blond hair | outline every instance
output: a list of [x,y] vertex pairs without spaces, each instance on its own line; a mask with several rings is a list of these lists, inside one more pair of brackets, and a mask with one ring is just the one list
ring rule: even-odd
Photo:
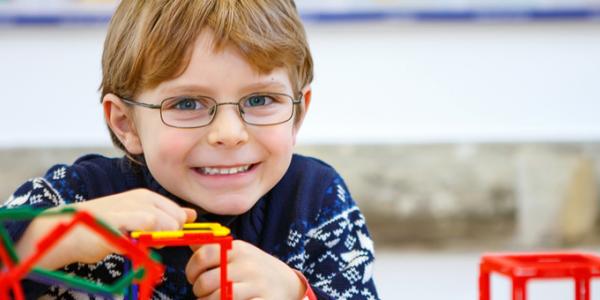
[[[305,33],[293,0],[123,0],[115,11],[109,26],[102,58],[102,82],[100,87],[102,99],[108,92],[126,98],[133,98],[141,91],[154,88],[162,82],[179,76],[185,69],[189,62],[193,43],[204,28],[210,28],[214,34],[214,51],[222,49],[229,43],[236,46],[252,66],[262,73],[267,73],[276,68],[283,67],[287,68],[295,98],[299,95],[301,89],[313,80],[313,64]],[[128,152],[109,127],[113,142],[119,149]],[[296,121],[304,113],[300,109]]]

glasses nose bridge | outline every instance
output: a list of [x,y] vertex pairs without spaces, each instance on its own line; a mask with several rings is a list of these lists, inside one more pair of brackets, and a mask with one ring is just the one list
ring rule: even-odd
[[238,102],[223,102],[221,103],[216,103],[215,106],[217,107],[225,105],[233,105],[238,106],[239,109],[240,103]]
[[214,106],[214,111],[212,117],[212,119],[216,118],[216,116],[218,112],[220,106],[231,105],[233,105],[237,107],[237,112],[240,118],[244,121],[242,108],[240,103],[238,102],[223,102],[221,103],[216,103]]

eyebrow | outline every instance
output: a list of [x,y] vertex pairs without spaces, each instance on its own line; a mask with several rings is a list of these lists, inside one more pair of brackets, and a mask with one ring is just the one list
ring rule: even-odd
[[206,86],[195,84],[186,84],[182,85],[178,85],[170,87],[164,88],[163,93],[169,94],[190,93],[196,93],[201,92],[199,93],[209,94],[212,90],[211,88]]
[[288,88],[288,86],[283,83],[279,81],[274,81],[270,80],[268,81],[258,82],[247,86],[243,89],[241,90],[246,91],[257,91],[263,89],[277,89],[277,91],[285,92]]
[[[168,94],[189,93],[205,95],[211,95],[215,90],[207,86],[196,84],[184,84],[165,88],[162,92]],[[276,89],[277,92],[285,92],[289,87],[283,83],[279,81],[269,80],[270,81],[265,81],[253,83],[242,88],[241,91],[245,93],[249,93],[267,90],[268,89]]]

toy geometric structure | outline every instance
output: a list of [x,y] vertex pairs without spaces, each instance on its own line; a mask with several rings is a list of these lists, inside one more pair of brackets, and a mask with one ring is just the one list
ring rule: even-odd
[[[146,232],[140,231],[132,232],[130,239],[87,212],[68,208],[53,211],[33,209],[28,207],[9,209],[0,209],[0,222],[7,220],[28,220],[33,218],[60,215],[72,215],[72,219],[60,223],[37,243],[35,252],[29,257],[22,261],[17,255],[12,241],[4,226],[0,226],[0,299],[10,299],[23,300],[24,296],[20,281],[26,277],[49,284],[56,284],[94,294],[100,294],[107,297],[111,297],[115,295],[124,295],[131,285],[129,299],[151,299],[153,288],[160,280],[164,271],[164,267],[160,262],[159,256],[148,248],[155,246],[171,246],[196,245],[216,243],[220,245],[220,266],[221,292],[219,297],[223,300],[229,300],[233,298],[232,282],[227,280],[227,252],[232,246],[232,238],[229,229],[217,223],[192,223],[184,225],[183,230]],[[132,261],[132,270],[128,272],[112,285],[104,285],[58,271],[52,271],[34,267],[47,252],[59,242],[61,237],[78,226],[85,226],[109,242]]]
[[[61,222],[37,243],[35,252],[22,262],[17,256],[11,239],[4,227],[0,225],[0,260],[2,268],[0,272],[0,299],[11,299],[11,293],[15,300],[25,299],[19,282],[26,277],[52,284],[57,284],[92,293],[110,296],[124,293],[129,285],[135,282],[139,284],[139,299],[150,299],[154,287],[161,279],[164,269],[157,256],[144,247],[134,244],[131,240],[85,211],[77,211],[71,208],[53,211],[38,210],[27,207],[0,210],[0,221],[9,220],[26,220],[46,216],[70,214],[74,217],[67,222]],[[45,270],[34,266],[60,239],[64,235],[75,228],[82,225],[88,227],[93,232],[105,239],[131,259],[133,270],[125,275],[112,286],[104,285],[58,271]]]
[[216,243],[220,245],[220,300],[229,300],[233,299],[233,291],[232,282],[227,280],[227,251],[231,249],[232,245],[232,238],[229,229],[217,223],[190,223],[184,225],[183,230],[173,231],[157,231],[151,232],[135,231],[131,233],[131,237],[137,240],[139,245],[143,247],[162,246],[176,246],[210,244]]
[[551,252],[549,253],[524,253],[502,254],[483,254],[480,264],[479,291],[480,295],[479,300],[490,300],[490,276],[491,272],[497,272],[511,278],[512,282],[512,295],[513,300],[527,300],[527,291],[526,287],[527,281],[536,278],[550,279],[565,278],[573,278],[575,285],[575,300],[590,300],[590,280],[594,277],[600,276],[600,257],[592,254],[578,253],[565,253]]

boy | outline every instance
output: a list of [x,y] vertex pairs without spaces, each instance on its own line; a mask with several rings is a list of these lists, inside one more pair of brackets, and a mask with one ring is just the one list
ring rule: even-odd
[[[363,217],[350,196],[340,176],[329,166],[318,160],[293,154],[293,146],[311,97],[312,61],[301,22],[292,0],[234,0],[190,1],[156,0],[151,1],[123,0],[117,9],[110,24],[103,52],[102,100],[105,116],[113,141],[126,155],[122,158],[108,158],[96,155],[83,156],[70,166],[56,165],[43,177],[31,180],[20,187],[5,205],[9,207],[28,205],[38,208],[69,206],[88,211],[124,232],[135,230],[178,230],[188,221],[216,221],[230,227],[235,240],[228,261],[229,278],[233,281],[234,299],[330,299],[377,299],[372,277],[373,247]],[[217,299],[219,295],[218,245],[207,245],[200,247],[168,247],[157,250],[166,266],[165,276],[154,292],[155,299]],[[40,262],[40,267],[64,270],[92,280],[111,283],[122,274],[125,260],[101,240],[77,229]],[[21,258],[31,254],[35,244],[57,222],[57,218],[37,218],[30,223],[10,222],[8,228]],[[83,293],[27,282],[28,298],[43,296],[59,299],[84,298]]]

